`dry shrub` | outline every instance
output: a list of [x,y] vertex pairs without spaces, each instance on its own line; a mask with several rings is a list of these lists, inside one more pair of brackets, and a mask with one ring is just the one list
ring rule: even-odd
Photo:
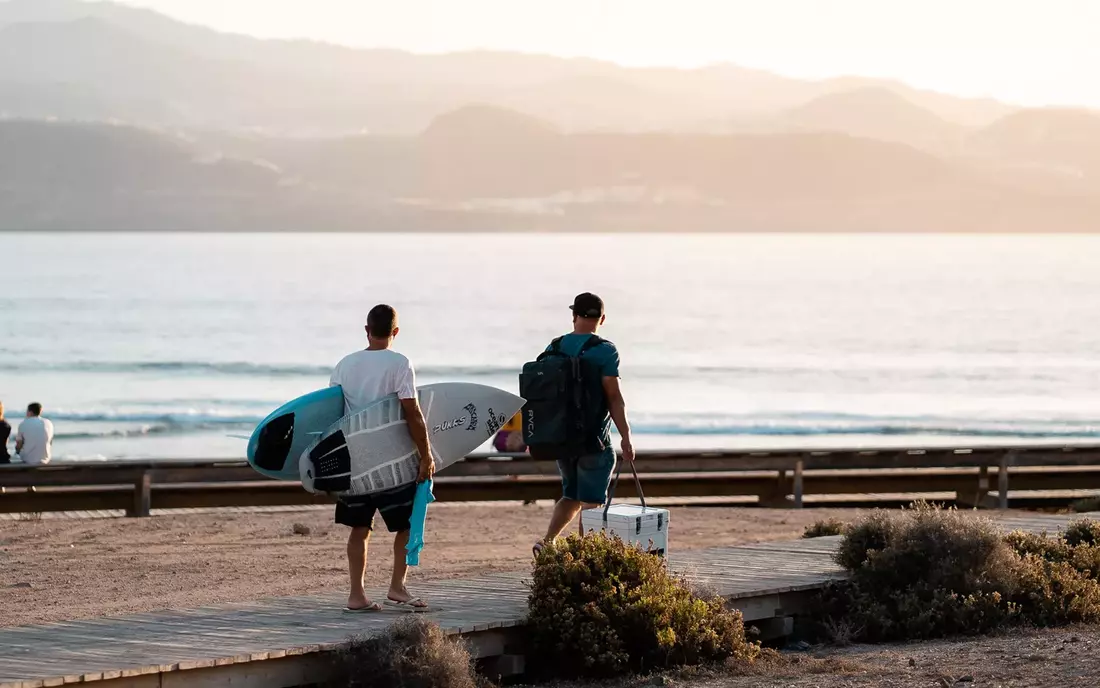
[[1100,583],[1078,570],[1069,561],[1054,562],[1032,554],[1022,557],[1025,565],[1022,569],[1018,593],[1011,599],[1018,609],[1020,622],[1042,627],[1066,625],[1072,623],[1094,623],[1100,619]]
[[1040,535],[1024,533],[1016,531],[1008,535],[1006,539],[1016,552],[1023,556],[1032,555],[1050,562],[1067,562],[1077,571],[1089,578],[1100,579],[1100,545],[1097,541],[1100,537],[1100,524],[1089,520],[1079,520],[1069,525],[1060,536],[1051,537],[1044,533]]
[[854,627],[849,619],[828,617],[820,625],[820,630],[825,641],[835,646],[844,647],[851,645],[854,639],[861,636],[862,630]]
[[1075,501],[1070,504],[1070,509],[1075,512],[1080,513],[1100,511],[1100,495],[1080,499]]
[[1072,554],[1072,550],[1061,537],[1055,538],[1048,537],[1046,533],[1036,534],[1017,530],[1008,534],[1005,539],[1011,548],[1021,556],[1033,555],[1051,561],[1058,562],[1068,560]]
[[416,617],[407,617],[396,622],[384,632],[373,636],[353,638],[345,649],[337,654],[333,680],[327,685],[331,688],[375,688],[381,686],[407,688],[484,688],[490,684],[475,672],[473,662],[465,646],[457,639],[447,636],[438,625]]
[[1078,545],[1072,549],[1072,554],[1069,561],[1075,569],[1087,577],[1100,580],[1100,545]]
[[759,646],[746,641],[741,614],[728,609],[719,597],[701,598],[694,595],[683,579],[670,575],[664,560],[602,533],[594,533],[582,537],[575,534],[547,546],[538,556],[530,589],[527,628],[529,635],[528,667],[536,676],[560,678],[604,678],[658,669],[736,659],[751,661],[759,654]]
[[[604,680],[597,683],[589,681],[557,681],[550,684],[541,684],[547,688],[633,688],[651,688],[664,685],[673,688],[708,688],[727,685],[733,679],[740,678],[736,685],[754,685],[758,684],[777,685],[803,685],[807,677],[827,675],[851,675],[866,672],[865,667],[850,660],[832,657],[820,658],[804,653],[782,653],[765,647],[754,660],[749,661],[733,658],[721,663],[697,666],[687,666],[658,672],[654,675],[625,677],[617,680]],[[817,685],[818,681],[811,681],[806,685]],[[745,680],[756,678],[750,682]]]
[[874,510],[855,523],[849,524],[835,556],[836,563],[849,570],[859,569],[871,553],[883,550],[889,542],[896,526],[895,520],[890,513],[882,510]]
[[854,641],[888,641],[986,633],[1019,624],[1048,626],[1100,620],[1100,585],[1095,578],[1100,569],[1100,549],[1088,543],[1090,536],[1100,534],[1089,525],[1073,524],[1071,540],[1019,533],[1001,536],[990,521],[922,504],[897,514],[874,513],[849,528],[836,558],[850,573],[849,579],[828,586],[820,598],[819,630],[827,639],[831,628],[851,629]]
[[1063,538],[1070,546],[1075,547],[1082,545],[1094,546],[1100,543],[1100,523],[1089,519],[1080,519],[1070,524],[1065,530],[1063,534]]
[[830,519],[824,519],[816,521],[805,528],[802,538],[806,539],[840,535],[844,532],[845,526],[844,522],[834,518]]
[[[755,660],[749,661],[730,659],[723,663],[699,667],[686,667],[664,673],[666,685],[679,686],[722,686],[732,677],[757,677],[767,680],[768,685],[777,685],[777,680],[787,679],[783,684],[795,685],[795,680],[803,677],[827,675],[850,675],[865,672],[865,667],[850,660],[834,657],[817,657],[804,653],[782,653],[765,648]],[[647,686],[653,686],[655,682],[649,682]],[[591,683],[584,688],[592,688]]]

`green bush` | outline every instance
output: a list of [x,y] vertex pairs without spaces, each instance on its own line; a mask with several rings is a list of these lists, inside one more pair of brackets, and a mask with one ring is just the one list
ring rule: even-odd
[[345,649],[337,653],[333,679],[326,685],[332,688],[373,688],[377,686],[398,686],[402,688],[484,688],[491,685],[476,673],[469,653],[461,642],[445,635],[438,625],[415,617],[407,617],[398,621],[385,631],[373,636],[353,638]]
[[819,520],[807,526],[804,531],[802,538],[806,539],[839,535],[843,533],[846,526],[841,520],[835,519]]
[[760,650],[757,645],[747,642],[740,612],[728,610],[720,598],[701,599],[692,594],[684,580],[671,576],[663,560],[600,532],[581,537],[575,534],[545,547],[537,558],[530,590],[527,624],[529,635],[528,666],[536,676],[564,678],[602,678],[669,667],[706,663],[729,659],[752,660]]
[[1048,626],[1100,620],[1100,548],[1087,543],[1090,534],[1100,534],[1089,526],[1074,524],[1071,537],[1054,538],[1017,532],[1002,537],[988,520],[923,505],[896,514],[874,513],[849,527],[835,559],[850,572],[849,578],[826,587],[817,611],[824,636],[829,628],[847,628],[856,641],[889,641],[984,633],[1019,624]]

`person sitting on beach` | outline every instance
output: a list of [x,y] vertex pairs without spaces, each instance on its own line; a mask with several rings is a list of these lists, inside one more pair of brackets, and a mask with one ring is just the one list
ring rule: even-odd
[[[436,465],[431,453],[426,424],[417,398],[413,366],[405,356],[390,349],[399,330],[396,310],[389,305],[376,305],[368,314],[366,327],[368,347],[347,356],[338,363],[331,376],[330,386],[341,386],[345,401],[345,413],[351,413],[367,406],[373,401],[396,393],[402,405],[408,429],[421,458],[418,482],[431,479]],[[380,513],[388,530],[395,534],[393,571],[385,604],[409,611],[426,611],[427,603],[409,593],[406,587],[407,569],[405,547],[409,538],[413,505],[417,484],[411,483],[384,492],[340,499],[336,505],[335,522],[351,528],[347,548],[351,587],[346,612],[380,611],[382,607],[365,596],[364,585],[367,549],[376,511]]]
[[624,400],[619,381],[619,352],[612,342],[604,340],[589,348],[585,347],[586,342],[595,335],[605,320],[604,304],[601,298],[588,292],[577,296],[571,309],[573,314],[573,331],[557,340],[559,350],[568,356],[578,356],[595,364],[600,376],[606,407],[598,439],[600,450],[587,452],[576,458],[558,457],[557,462],[562,482],[562,497],[555,506],[545,538],[534,545],[533,552],[536,557],[545,544],[557,538],[583,508],[601,507],[607,499],[607,492],[616,459],[610,436],[610,424],[612,419],[621,437],[622,457],[633,463],[635,455]]
[[12,430],[11,425],[4,419],[4,407],[2,402],[0,402],[0,464],[6,464],[10,463],[10,455],[7,448],[8,443]]
[[23,463],[30,465],[40,465],[49,463],[51,459],[52,443],[54,436],[54,429],[51,421],[41,417],[42,407],[41,403],[30,403],[27,408],[26,418],[19,426],[16,438],[16,451]]

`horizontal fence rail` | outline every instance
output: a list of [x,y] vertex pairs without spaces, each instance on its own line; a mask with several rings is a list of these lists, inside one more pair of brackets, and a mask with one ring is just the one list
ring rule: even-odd
[[[954,492],[957,503],[1008,508],[1008,490],[1021,491],[1100,490],[1100,445],[1026,446],[1002,447],[852,449],[761,451],[654,451],[638,453],[636,464],[649,497],[717,497],[756,496],[761,505],[802,507],[804,495],[908,494]],[[131,516],[147,516],[153,508],[299,505],[332,503],[330,496],[308,494],[298,482],[266,480],[242,460],[145,460],[106,462],[57,462],[44,466],[0,465],[0,513],[123,509]],[[561,495],[556,462],[534,460],[527,454],[475,454],[441,471],[435,481],[435,495],[441,501],[483,501],[554,499]],[[622,481],[619,497],[635,497],[632,481]]]

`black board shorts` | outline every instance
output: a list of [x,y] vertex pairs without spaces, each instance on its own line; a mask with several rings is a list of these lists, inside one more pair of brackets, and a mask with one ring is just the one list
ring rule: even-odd
[[368,528],[373,530],[375,512],[380,514],[389,532],[394,533],[402,532],[410,529],[410,523],[417,486],[415,482],[388,491],[367,495],[342,499],[337,502],[335,513],[335,523],[354,528]]

